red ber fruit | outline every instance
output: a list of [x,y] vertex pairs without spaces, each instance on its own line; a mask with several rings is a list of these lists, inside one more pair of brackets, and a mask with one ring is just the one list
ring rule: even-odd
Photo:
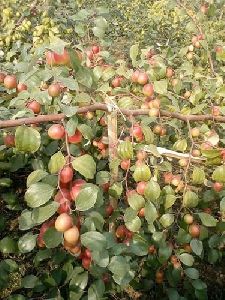
[[65,166],[60,172],[60,180],[62,183],[66,183],[70,182],[73,178],[73,169],[69,166]]
[[78,130],[76,130],[74,135],[70,136],[68,136],[68,139],[69,143],[76,144],[81,142],[82,140],[82,135],[80,131]]
[[55,124],[53,125],[48,129],[48,133],[49,137],[55,140],[61,139],[63,138],[65,134],[65,130],[63,126],[59,124]]
[[82,187],[86,182],[86,181],[82,179],[78,179],[76,180],[72,183],[72,187],[70,192],[71,198],[75,201]]
[[67,189],[62,188],[62,189],[58,191],[54,198],[55,201],[59,201],[61,199],[65,199],[72,200],[71,195],[69,190]]
[[82,265],[84,269],[88,270],[90,267],[91,263],[91,259],[85,257],[83,258],[82,259]]

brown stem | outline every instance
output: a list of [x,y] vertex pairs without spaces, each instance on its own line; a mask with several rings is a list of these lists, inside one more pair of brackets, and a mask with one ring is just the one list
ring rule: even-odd
[[[26,125],[42,123],[49,122],[57,122],[55,121],[61,122],[65,118],[66,118],[65,114],[61,113],[60,114],[40,115],[33,117],[23,118],[15,120],[4,120],[0,121],[0,128],[16,127],[22,125]],[[160,110],[160,116],[163,117],[175,118],[185,122],[190,121],[196,122],[203,121],[201,122],[208,121],[213,121],[223,123],[225,123],[225,116],[213,116],[212,114],[196,115],[186,115],[176,112],[171,112],[164,110]],[[92,112],[98,110],[104,111],[108,111],[108,108],[106,104],[94,104],[86,107],[78,108],[77,113],[80,114],[90,111]],[[149,115],[149,109],[138,109],[134,110],[124,109],[119,109],[123,114],[127,116],[134,116]]]

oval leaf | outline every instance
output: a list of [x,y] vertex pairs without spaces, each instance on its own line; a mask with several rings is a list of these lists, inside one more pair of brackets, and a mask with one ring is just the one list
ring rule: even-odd
[[34,183],[36,184],[32,184],[28,189],[25,194],[25,201],[26,201],[28,206],[32,208],[38,207],[44,204],[49,201],[49,200],[52,196],[54,191],[54,187],[51,186],[51,185],[43,183]]
[[89,179],[93,179],[96,172],[96,164],[92,156],[86,154],[79,157],[77,157],[73,160],[72,164],[74,169],[77,171],[86,178]]
[[24,126],[19,126],[21,127],[17,127],[15,134],[15,144],[18,151],[25,152],[29,152],[33,153],[37,151],[39,148],[41,143],[41,139],[40,134],[36,129],[30,127]]

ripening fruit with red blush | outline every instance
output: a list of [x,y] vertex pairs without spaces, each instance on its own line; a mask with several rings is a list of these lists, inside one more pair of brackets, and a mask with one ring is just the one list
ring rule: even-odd
[[130,160],[123,160],[120,165],[123,170],[128,170],[130,167]]
[[65,240],[69,243],[73,245],[74,245],[78,242],[80,235],[79,231],[77,227],[78,226],[74,226],[68,229],[69,230],[64,231],[64,240]]
[[167,172],[163,174],[164,179],[164,183],[167,184],[171,184],[172,180],[174,176],[171,172]]
[[224,185],[222,183],[218,182],[214,182],[213,185],[213,189],[215,192],[219,192],[223,190],[224,189]]
[[152,117],[158,117],[159,116],[160,110],[157,108],[153,108],[149,109],[149,116]]
[[69,143],[76,144],[80,143],[82,140],[82,136],[81,132],[77,129],[76,128],[75,134],[71,136],[68,136],[68,139]]
[[156,247],[154,245],[150,245],[148,248],[148,253],[151,254],[155,254],[156,252]]
[[183,158],[179,160],[179,165],[182,167],[186,167],[188,164],[188,159]]
[[107,125],[106,119],[103,117],[101,117],[99,121],[100,125],[104,127]]
[[193,149],[192,154],[193,157],[199,157],[201,154],[200,150],[196,149]]
[[93,60],[94,56],[94,55],[93,51],[89,50],[88,51],[87,49],[86,54],[89,60]]
[[65,183],[71,182],[71,181],[73,178],[73,169],[69,166],[65,166],[60,172],[59,178],[60,176],[60,182]]
[[82,258],[82,265],[84,269],[89,270],[91,263],[91,259],[87,258],[83,257],[85,258]]
[[62,189],[58,191],[54,198],[55,201],[59,201],[61,199],[66,199],[70,200],[72,199],[70,193],[71,192],[67,189],[63,188],[60,188]]
[[41,110],[41,104],[35,100],[31,100],[33,101],[29,101],[26,106],[27,106],[28,109],[32,110],[35,114],[39,114]]
[[213,149],[213,145],[209,142],[203,142],[200,147],[201,147],[201,150],[209,150]]
[[137,70],[135,71],[134,71],[131,77],[131,81],[134,83],[137,83],[138,82],[138,78],[140,74],[140,72],[141,71]]
[[112,205],[110,203],[106,208],[105,210],[106,214],[108,217],[111,216],[114,211],[114,209]]
[[148,80],[148,75],[144,72],[140,72],[138,76],[138,81],[137,82],[142,85],[143,85],[147,84]]
[[212,109],[212,114],[215,116],[219,116],[220,114],[220,107],[218,106],[213,106]]
[[153,84],[148,83],[150,84],[145,84],[143,88],[143,94],[148,97],[149,97],[153,96],[154,92],[154,89]]
[[69,214],[71,210],[71,201],[67,199],[63,198],[58,199],[57,197],[57,201],[55,198],[54,202],[55,201],[59,203],[59,206],[57,210],[58,214],[62,214],[64,213]]
[[85,180],[81,179],[75,179],[77,180],[73,181],[70,193],[72,199],[75,201],[82,187],[86,182]]
[[124,225],[119,225],[116,230],[116,234],[115,232],[117,238],[122,239],[124,239],[126,237],[127,229]]
[[191,129],[191,133],[192,137],[198,137],[200,134],[200,129],[196,127]]
[[86,250],[85,248],[83,255],[84,253],[84,257],[91,259],[92,258],[91,251],[90,250],[86,248]]
[[145,209],[143,208],[141,208],[138,213],[139,218],[140,217],[144,217],[145,215]]
[[57,217],[57,218],[55,222],[55,226],[56,230],[60,232],[64,232],[68,230],[73,226],[73,222],[72,217],[65,213],[61,214]]
[[49,96],[54,97],[56,97],[60,95],[61,93],[61,88],[60,84],[56,83],[51,84],[48,88],[48,92]]
[[17,87],[17,91],[20,92],[27,90],[27,85],[23,83],[18,83]]
[[63,138],[65,134],[65,130],[63,126],[59,124],[55,124],[53,125],[48,129],[48,133],[49,137],[55,140],[61,139]]
[[171,78],[173,76],[173,72],[174,73],[172,68],[168,67],[166,70],[166,76],[167,78]]
[[92,52],[95,54],[98,54],[100,51],[100,47],[96,45],[95,44],[92,48]]
[[184,215],[184,222],[189,225],[193,223],[194,219],[194,218],[191,214],[188,214]]
[[112,86],[113,88],[120,87],[121,83],[121,78],[119,77],[117,77],[113,79],[111,85],[112,83]]
[[15,75],[6,75],[4,79],[4,84],[5,88],[10,89],[15,89],[17,86],[17,80]]
[[189,226],[189,231],[190,235],[194,238],[198,238],[200,235],[200,226],[196,224],[193,224]]
[[144,195],[145,187],[146,189],[147,182],[141,181],[137,183],[136,190],[138,194],[143,195]]
[[15,136],[12,134],[7,134],[3,136],[3,142],[6,147],[14,147],[15,145]]
[[0,72],[0,83],[4,83],[4,80],[6,76],[6,74],[2,72]]
[[131,129],[131,134],[133,133],[133,135],[137,141],[142,141],[144,138],[142,129],[140,125],[138,124],[137,124],[133,126],[133,132],[132,129],[131,127],[130,131]]

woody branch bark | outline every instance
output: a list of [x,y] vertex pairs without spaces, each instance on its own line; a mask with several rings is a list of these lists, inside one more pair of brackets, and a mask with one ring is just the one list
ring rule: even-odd
[[[0,121],[0,128],[17,127],[15,126],[34,124],[50,122],[59,122],[66,118],[65,114],[61,113],[62,114],[39,115],[35,117],[31,117],[18,119],[14,120],[4,120]],[[216,122],[225,123],[225,116],[214,116],[210,114],[200,115],[186,115],[176,112],[171,112],[164,110],[160,110],[160,116],[163,117],[173,118],[178,119],[185,122],[189,121],[190,122],[197,122],[212,121]],[[108,108],[106,104],[94,104],[86,107],[78,108],[77,112],[78,114],[85,113],[89,111],[91,112],[99,110],[104,111],[108,111]],[[146,109],[129,110],[127,109],[119,109],[123,114],[127,116],[133,116],[148,115],[149,111]]]

